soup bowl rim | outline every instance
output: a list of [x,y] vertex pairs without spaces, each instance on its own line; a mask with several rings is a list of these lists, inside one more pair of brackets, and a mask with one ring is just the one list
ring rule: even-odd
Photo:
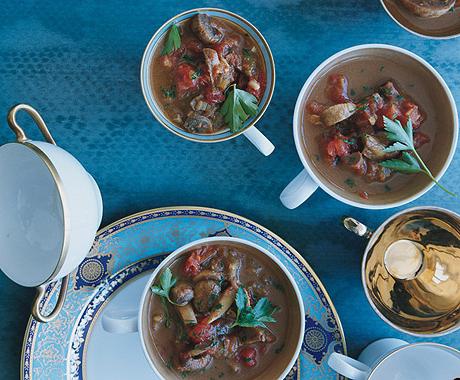
[[423,333],[418,333],[404,328],[396,324],[388,318],[378,309],[373,300],[367,286],[366,275],[366,264],[371,250],[387,225],[402,215],[412,213],[418,211],[433,211],[446,214],[460,221],[460,215],[452,211],[445,208],[434,206],[424,206],[422,205],[409,208],[400,211],[392,215],[381,223],[373,233],[366,246],[361,263],[361,279],[365,294],[371,307],[380,318],[394,328],[399,331],[413,336],[426,338],[428,337],[433,338],[443,336],[454,332],[460,329],[460,317],[455,325],[445,330],[435,333],[431,333],[427,332]]
[[385,10],[386,12],[394,22],[402,28],[411,33],[417,36],[428,39],[441,40],[451,39],[455,38],[460,37],[460,31],[455,33],[443,36],[435,36],[418,32],[407,26],[402,23],[398,20],[396,18],[387,6],[386,1],[388,0],[380,0],[381,4]]
[[[150,111],[158,122],[169,131],[180,137],[190,141],[205,143],[213,143],[220,142],[232,139],[242,134],[255,125],[261,119],[268,107],[273,96],[276,80],[276,75],[274,58],[268,42],[260,31],[253,24],[243,17],[233,12],[224,9],[212,7],[201,7],[184,11],[174,16],[161,25],[150,39],[145,49],[141,60],[140,75],[141,88],[144,99]],[[189,133],[186,135],[186,131],[180,132],[172,128],[160,119],[149,100],[147,94],[153,93],[151,81],[147,80],[148,85],[144,85],[145,74],[148,70],[147,65],[151,64],[154,56],[159,46],[155,47],[149,55],[149,49],[161,33],[172,23],[180,17],[189,15],[192,17],[196,13],[216,12],[233,17],[242,23],[237,25],[245,31],[250,29],[255,33],[262,43],[263,47],[256,42],[262,52],[266,51],[269,60],[264,60],[265,65],[271,69],[271,85],[264,90],[267,97],[264,103],[252,120],[243,128],[237,132],[233,133],[229,132],[228,135],[222,136],[226,130],[213,134],[205,135]],[[163,111],[159,107],[159,111],[167,119]],[[152,96],[154,103],[158,104],[154,96]],[[207,136],[206,140],[200,136]],[[182,128],[176,126],[178,130]]]
[[329,186],[330,180],[326,178],[324,180],[311,169],[312,164],[311,161],[304,152],[304,145],[302,135],[303,121],[300,121],[305,103],[307,99],[306,94],[324,68],[334,61],[338,62],[347,54],[357,51],[372,49],[383,50],[387,50],[407,56],[416,61],[429,71],[432,76],[441,86],[445,95],[449,100],[449,106],[453,119],[453,133],[451,147],[448,155],[439,171],[435,176],[438,181],[442,178],[450,165],[454,156],[457,147],[459,122],[456,104],[452,94],[446,82],[433,66],[416,54],[403,48],[387,44],[360,44],[344,49],[334,54],[322,62],[309,76],[301,89],[297,99],[293,116],[293,131],[296,148],[302,163],[311,178],[327,193],[336,199],[346,204],[365,209],[387,209],[401,206],[416,200],[430,190],[436,184],[432,181],[430,182],[418,192],[407,196],[395,202],[379,204],[366,203],[346,198],[336,192]]
[[[281,261],[266,249],[253,242],[241,238],[216,236],[218,237],[209,237],[195,240],[180,247],[168,255],[155,269],[149,277],[140,300],[140,305],[138,317],[138,331],[145,357],[156,374],[162,379],[164,378],[157,368],[158,364],[151,358],[147,347],[148,345],[143,335],[148,332],[143,330],[143,324],[146,317],[147,310],[144,308],[148,305],[147,298],[150,293],[150,288],[160,273],[179,257],[194,247],[207,244],[215,244],[222,245],[234,243],[249,247],[256,250],[270,260],[272,265],[277,266],[285,275],[296,297],[300,319],[299,333],[294,354],[288,364],[279,377],[281,379],[287,375],[298,358],[302,346],[305,329],[305,315],[303,299],[295,279]],[[164,367],[164,362],[159,364]]]

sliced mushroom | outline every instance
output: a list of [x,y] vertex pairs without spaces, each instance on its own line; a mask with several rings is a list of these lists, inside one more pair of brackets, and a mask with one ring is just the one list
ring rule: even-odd
[[329,107],[324,110],[321,114],[321,121],[327,126],[331,126],[349,118],[356,112],[356,107],[354,103],[344,103],[340,104],[337,104]]
[[170,297],[172,301],[176,304],[180,306],[183,306],[187,304],[192,300],[194,296],[194,292],[193,287],[189,284],[185,282],[178,282],[170,291]]
[[212,87],[222,90],[226,90],[231,83],[234,79],[234,71],[228,63],[225,58],[221,56],[213,49],[208,48],[204,48],[203,53],[205,57],[205,62],[207,66],[211,80]]
[[190,105],[193,110],[198,111],[206,111],[207,107],[208,109],[209,104],[202,99],[204,99],[203,95],[199,95],[191,100]]
[[376,162],[372,160],[366,159],[367,167],[366,179],[370,182],[384,182],[390,177],[392,173],[391,169],[384,167],[380,165]]
[[208,14],[200,13],[193,17],[191,25],[191,29],[200,40],[206,44],[215,44],[221,41],[223,37],[223,33],[218,29],[212,25],[212,21]]
[[189,372],[193,372],[206,369],[212,361],[212,357],[209,353],[201,356],[195,357],[186,357],[176,368],[178,372],[182,373]]
[[351,154],[342,158],[342,161],[347,168],[358,175],[362,176],[366,174],[367,170],[367,165],[366,161],[361,152],[355,152]]
[[272,343],[276,341],[276,336],[272,333],[269,330],[257,327],[253,327],[255,328],[249,328],[247,332],[249,336],[249,337],[242,342],[242,345],[249,345],[257,343]]
[[239,282],[239,272],[241,265],[241,264],[240,260],[233,256],[229,256],[226,261],[226,272],[227,278],[233,286],[237,286]]
[[237,292],[237,287],[233,286],[230,286],[223,292],[218,301],[212,310],[210,314],[208,319],[208,323],[211,323],[222,317],[226,313],[233,303]]
[[210,119],[204,116],[194,112],[189,116],[187,118],[184,123],[184,129],[192,133],[208,133],[212,132],[213,128],[212,123]]
[[198,282],[204,280],[212,280],[218,282],[222,281],[223,277],[223,273],[214,271],[209,269],[207,269],[202,271],[197,275],[193,278],[193,282]]
[[209,311],[216,301],[218,299],[221,289],[220,285],[216,281],[208,280],[202,280],[197,283],[194,288],[194,295],[193,304],[198,313],[205,313]]
[[192,305],[190,303],[183,306],[175,306],[181,317],[183,322],[185,325],[189,325],[196,324],[197,322],[196,316],[193,309]]
[[367,134],[363,137],[364,147],[362,152],[364,156],[372,160],[385,160],[397,156],[400,152],[385,152],[386,145],[377,137]]

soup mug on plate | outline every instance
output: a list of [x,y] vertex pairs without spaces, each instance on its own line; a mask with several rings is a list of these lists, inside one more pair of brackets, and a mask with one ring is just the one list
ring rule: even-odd
[[[393,80],[397,83],[411,80],[416,84],[411,93],[411,88],[403,88],[403,92],[408,94],[422,109],[428,116],[420,128],[431,135],[431,143],[421,148],[421,154],[437,181],[442,177],[452,160],[456,148],[458,136],[458,117],[455,101],[446,83],[437,71],[428,63],[418,56],[404,49],[390,45],[368,44],[346,49],[330,57],[315,69],[305,83],[299,94],[295,108],[293,120],[293,131],[296,148],[304,169],[282,192],[280,198],[283,204],[290,209],[296,208],[304,202],[320,187],[331,196],[344,203],[357,207],[369,209],[382,209],[401,206],[418,198],[431,189],[434,184],[427,176],[420,174],[412,175],[405,185],[398,188],[372,195],[367,199],[361,197],[359,193],[334,182],[334,175],[326,174],[317,160],[319,156],[312,153],[314,143],[316,149],[318,143],[312,136],[308,136],[309,128],[316,128],[315,133],[320,127],[304,123],[304,115],[306,104],[314,99],[314,92],[316,84],[330,73],[337,72],[347,74],[351,67],[361,60],[372,62],[375,68],[371,72],[360,75],[358,70],[355,74],[355,81],[378,86],[389,80]],[[336,174],[343,169],[338,167],[334,169]],[[353,76],[349,79],[353,83]]]
[[[37,288],[38,294],[31,309],[35,319],[41,322],[49,322],[59,314],[64,302],[70,273],[80,264],[90,250],[102,217],[102,198],[97,184],[80,163],[69,153],[57,146],[45,123],[37,111],[29,105],[19,104],[11,109],[8,116],[8,122],[18,141],[0,146],[0,176],[2,182],[0,188],[0,268],[7,276],[20,285]],[[33,141],[28,138],[16,119],[16,114],[20,111],[25,111],[31,116],[41,131],[47,142]],[[50,313],[46,314],[41,308],[47,285],[62,278],[60,292],[56,304]]]
[[[153,36],[147,46],[142,58],[140,75],[142,91],[146,102],[150,110],[157,120],[167,129],[177,135],[188,140],[203,143],[210,143],[219,142],[231,139],[242,134],[262,153],[267,156],[273,152],[275,146],[254,126],[263,115],[269,104],[273,94],[275,83],[275,68],[273,56],[266,40],[256,27],[240,16],[231,12],[225,10],[213,8],[200,8],[187,11],[177,15],[163,24]],[[243,127],[240,131],[233,133],[228,129],[217,132],[213,134],[198,134],[190,133],[177,126],[167,118],[160,105],[155,95],[152,83],[153,74],[155,70],[153,63],[154,59],[164,37],[172,25],[191,18],[200,13],[205,13],[212,17],[221,18],[235,24],[251,36],[257,44],[262,54],[265,66],[266,80],[266,86],[265,91],[259,103],[257,114],[246,121]]]
[[192,242],[181,247],[166,257],[154,271],[148,280],[141,298],[138,310],[116,310],[106,311],[102,317],[102,325],[105,331],[113,333],[120,333],[139,332],[142,347],[145,355],[154,373],[162,379],[180,378],[173,370],[166,365],[160,356],[153,340],[151,330],[152,320],[152,303],[154,295],[151,290],[151,286],[158,282],[158,278],[161,273],[178,259],[189,253],[191,249],[206,245],[221,245],[238,247],[254,256],[259,261],[272,269],[282,284],[288,297],[289,315],[288,319],[289,327],[282,351],[277,356],[277,360],[270,365],[263,373],[253,380],[274,379],[284,379],[298,358],[303,340],[305,326],[305,315],[303,301],[297,285],[291,274],[277,258],[265,249],[251,242],[242,239],[230,237],[209,237]]

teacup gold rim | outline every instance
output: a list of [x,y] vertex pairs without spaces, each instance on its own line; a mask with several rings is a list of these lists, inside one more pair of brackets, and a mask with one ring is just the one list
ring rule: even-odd
[[[174,16],[159,27],[149,41],[144,51],[141,62],[140,74],[142,94],[147,105],[150,111],[155,118],[161,125],[174,134],[187,140],[202,143],[216,143],[232,139],[242,134],[250,128],[256,125],[257,122],[261,119],[269,105],[273,96],[276,80],[276,76],[274,58],[268,43],[262,34],[254,25],[244,18],[237,14],[224,9],[209,7],[205,7],[187,10]],[[255,32],[262,42],[268,54],[269,60],[269,64],[272,70],[272,82],[268,94],[267,100],[256,116],[254,120],[241,130],[235,133],[230,134],[229,136],[204,140],[197,138],[184,135],[171,128],[165,123],[157,117],[146,96],[148,89],[145,88],[143,79],[144,77],[144,70],[147,59],[147,51],[160,32],[167,26],[178,18],[190,14],[200,12],[204,13],[209,11],[220,12],[236,18]]]
[[308,77],[298,95],[293,116],[293,131],[295,143],[298,155],[305,169],[309,175],[322,190],[341,202],[358,208],[374,210],[379,210],[399,207],[409,203],[417,199],[432,189],[435,183],[431,181],[426,186],[416,193],[398,201],[388,204],[375,204],[360,202],[343,197],[330,187],[328,180],[323,180],[316,175],[310,166],[310,162],[304,150],[301,134],[301,129],[303,128],[301,119],[303,102],[306,92],[323,69],[331,62],[338,59],[351,52],[369,49],[377,49],[388,50],[405,55],[413,59],[419,63],[431,73],[440,84],[448,98],[453,120],[453,132],[452,141],[448,155],[442,167],[435,176],[438,181],[443,177],[451,163],[455,153],[458,142],[458,137],[459,119],[456,104],[451,91],[444,79],[432,65],[416,54],[406,49],[394,45],[386,44],[360,44],[344,49],[327,58],[317,66],[317,67]]
[[455,353],[456,355],[460,355],[460,351],[452,347],[443,344],[432,342],[416,342],[418,343],[407,344],[397,348],[393,350],[378,361],[378,362],[372,369],[367,378],[371,380],[371,377],[383,363],[386,360],[399,352],[410,348],[416,346],[422,346],[427,345],[439,347],[451,352]]
[[386,0],[380,0],[381,4],[386,12],[395,23],[400,27],[410,33],[417,36],[428,39],[439,40],[445,40],[460,37],[460,32],[451,35],[439,36],[435,36],[427,34],[420,33],[410,28],[403,24],[398,20],[396,18],[393,14],[388,8],[386,4]]
[[234,244],[243,246],[257,251],[261,254],[265,256],[271,261],[271,265],[277,266],[286,277],[289,284],[295,294],[300,318],[300,328],[298,337],[295,345],[294,354],[289,361],[287,366],[282,370],[278,377],[280,379],[284,378],[289,372],[297,361],[300,354],[305,332],[305,308],[300,290],[293,276],[281,261],[273,254],[258,244],[242,238],[215,236],[195,240],[183,245],[172,252],[160,263],[150,275],[145,287],[139,303],[138,330],[144,353],[149,363],[154,371],[160,378],[164,379],[157,367],[150,354],[144,337],[144,324],[148,310],[148,296],[150,288],[162,271],[177,259],[195,247],[206,244]]
[[460,215],[450,210],[435,206],[417,206],[403,210],[394,214],[381,223],[372,235],[365,249],[361,264],[361,282],[368,302],[376,314],[385,322],[397,330],[416,337],[433,338],[447,335],[460,329],[460,320],[453,326],[443,331],[434,333],[419,333],[404,329],[388,319],[376,306],[372,300],[367,285],[365,276],[366,272],[366,263],[370,249],[374,244],[386,226],[391,222],[402,215],[422,210],[435,211],[445,213],[460,220]]
[[12,144],[19,144],[33,151],[42,161],[46,166],[50,173],[53,179],[58,192],[63,215],[63,222],[64,226],[63,231],[63,237],[60,256],[58,261],[54,269],[45,281],[33,286],[36,287],[42,286],[54,280],[62,268],[67,258],[70,244],[70,225],[69,208],[67,202],[62,179],[55,166],[43,150],[36,146],[30,139],[23,142],[15,142]]

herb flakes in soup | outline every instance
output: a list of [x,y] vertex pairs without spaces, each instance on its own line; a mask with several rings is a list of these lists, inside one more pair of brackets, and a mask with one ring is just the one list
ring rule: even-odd
[[[152,306],[153,314],[150,319],[153,341],[166,366],[176,372],[178,376],[193,379],[202,379],[204,375],[210,378],[230,378],[236,374],[243,380],[257,377],[267,369],[283,347],[286,338],[289,313],[286,302],[284,288],[274,272],[242,249],[225,245],[209,245],[192,249],[162,272],[151,288],[153,295]],[[170,318],[170,324],[165,323]]]
[[264,61],[256,41],[237,25],[230,21],[217,17],[212,17],[202,12],[189,19],[171,25],[162,41],[154,59],[151,79],[156,99],[167,118],[178,127],[192,134],[213,134],[229,129],[233,134],[243,129],[245,121],[257,114],[260,100],[264,93],[266,85],[266,77]]

